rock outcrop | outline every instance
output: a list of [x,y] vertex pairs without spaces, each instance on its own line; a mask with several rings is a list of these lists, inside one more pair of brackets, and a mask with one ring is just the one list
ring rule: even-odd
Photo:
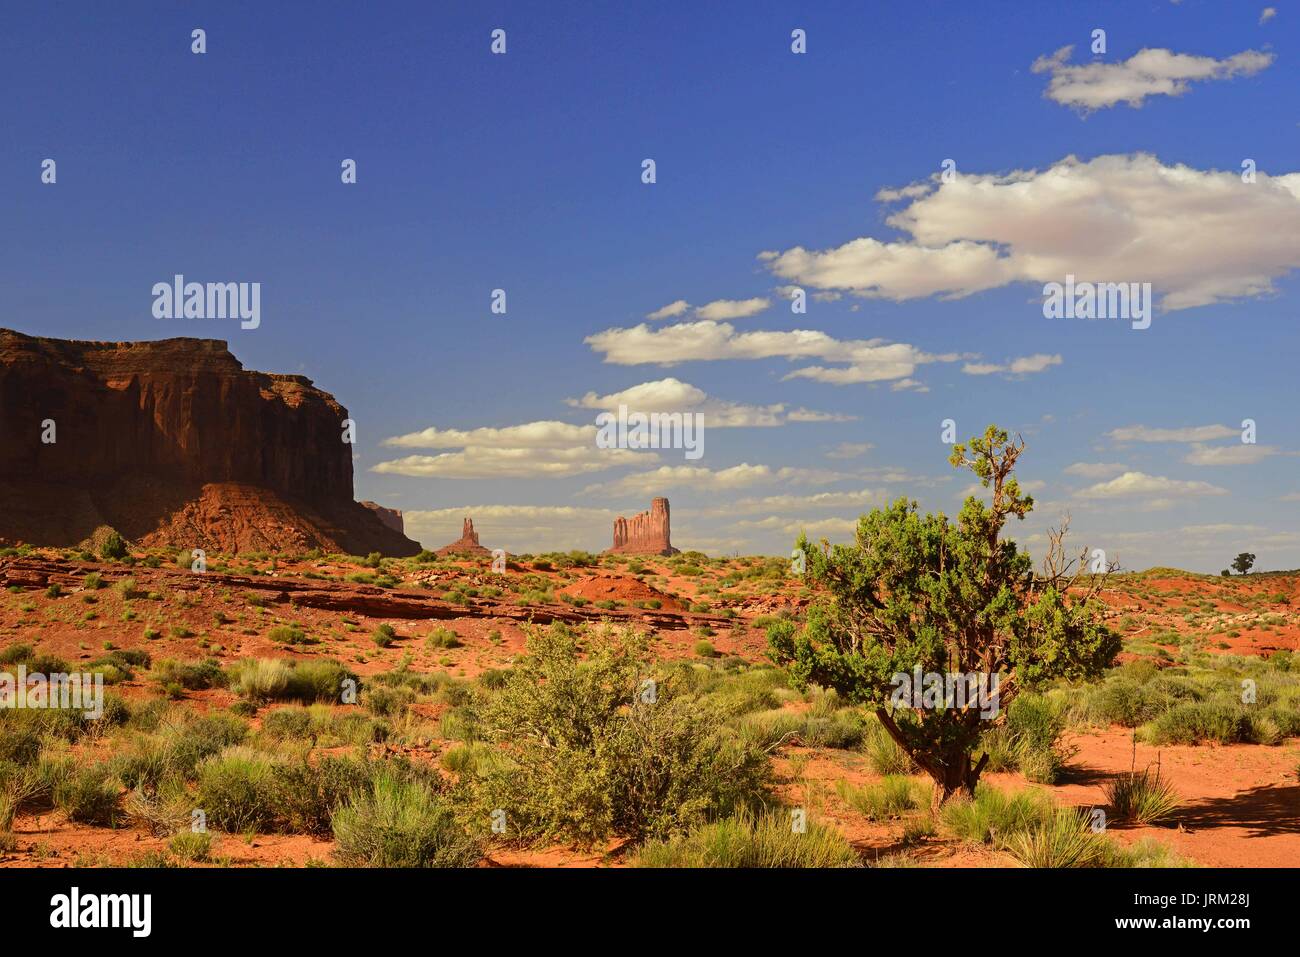
[[353,553],[415,554],[420,546],[353,499],[352,447],[343,441],[346,408],[303,376],[248,372],[220,340],[181,338],[139,342],[91,342],[39,338],[0,328],[0,540],[66,546],[85,540],[98,525],[110,525],[140,544],[227,551],[315,548]]
[[613,546],[606,551],[613,554],[672,555],[679,551],[670,544],[670,513],[668,499],[661,497],[652,499],[650,510],[636,514],[630,520],[620,516],[615,520],[613,532]]
[[381,522],[398,533],[404,535],[404,523],[402,511],[385,507],[371,501],[362,501],[360,504],[374,512]]
[[472,519],[465,517],[463,521],[461,538],[456,541],[437,550],[437,555],[460,554],[468,554],[482,556],[492,555],[491,551],[480,544],[478,533],[474,529]]

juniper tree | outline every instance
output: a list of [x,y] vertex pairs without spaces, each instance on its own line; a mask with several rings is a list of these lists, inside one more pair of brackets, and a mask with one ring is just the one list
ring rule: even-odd
[[1233,560],[1232,568],[1242,575],[1248,574],[1255,561],[1256,556],[1252,553],[1242,552]]
[[[1022,519],[1034,506],[1013,475],[1024,441],[1009,442],[1007,433],[991,425],[983,435],[953,449],[950,464],[973,471],[992,498],[968,497],[955,521],[942,514],[920,514],[916,502],[904,498],[860,517],[852,545],[813,545],[801,534],[797,546],[804,556],[805,575],[820,593],[800,630],[790,621],[769,627],[770,654],[778,663],[788,665],[796,685],[818,684],[872,710],[893,739],[935,783],[936,806],[960,790],[972,795],[989,755],[975,756],[982,732],[1003,721],[1017,692],[1056,679],[1084,680],[1099,675],[1114,659],[1120,639],[1101,623],[1095,597],[1110,567],[1094,572],[1085,566],[1087,551],[1070,560],[1063,549],[1068,519],[1051,532],[1042,568],[1035,572],[1030,555],[1002,534],[1008,518]],[[997,715],[991,719],[975,702],[960,702],[949,693],[933,708],[910,709],[897,706],[898,677],[918,669],[927,674],[997,677]]]

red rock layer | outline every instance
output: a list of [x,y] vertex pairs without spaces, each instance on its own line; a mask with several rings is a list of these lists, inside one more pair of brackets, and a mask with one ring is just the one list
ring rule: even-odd
[[607,552],[621,554],[671,555],[679,551],[671,545],[669,501],[665,498],[653,498],[650,510],[638,514],[629,519],[620,516],[615,520],[613,534],[613,545]]
[[[414,554],[420,547],[353,499],[351,446],[342,441],[345,408],[302,376],[247,372],[221,341],[182,338],[142,342],[83,342],[34,337],[0,328],[0,539],[69,546],[87,538],[98,524],[111,525],[130,539],[175,546],[238,550],[309,547],[356,553]],[[45,442],[49,422],[53,422],[55,442]]]

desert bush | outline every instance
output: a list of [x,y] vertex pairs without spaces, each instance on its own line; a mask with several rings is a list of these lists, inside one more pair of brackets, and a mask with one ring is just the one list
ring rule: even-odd
[[372,638],[376,646],[380,648],[388,648],[394,643],[396,636],[395,628],[387,623],[382,623],[373,630]]
[[168,845],[169,850],[180,860],[188,863],[205,862],[210,861],[213,838],[212,834],[208,832],[202,832],[184,831],[173,836]]
[[744,813],[698,827],[687,834],[666,840],[649,842],[639,851],[635,862],[639,867],[671,868],[839,868],[861,866],[860,858],[846,839],[833,829],[815,821],[808,822],[802,834],[793,829],[788,811],[772,810],[758,814]]
[[453,630],[445,627],[437,627],[426,637],[425,645],[429,650],[444,649],[454,649],[462,646],[462,642]]
[[1149,743],[1156,745],[1181,744],[1197,744],[1209,740],[1224,744],[1253,741],[1254,737],[1251,714],[1246,707],[1236,703],[1195,701],[1179,704],[1139,728],[1139,736]]
[[1035,868],[1069,868],[1103,866],[1108,854],[1107,841],[1092,831],[1086,810],[1077,808],[1057,808],[1046,822],[1039,822],[1025,830],[1012,833],[1005,842],[1005,849],[1023,866]]
[[327,659],[313,659],[294,662],[283,659],[242,659],[232,665],[228,671],[229,685],[234,692],[258,704],[274,701],[298,701],[304,703],[319,701],[338,701],[341,697],[344,680],[356,678],[347,668],[335,661]]
[[482,808],[508,807],[516,832],[527,840],[569,840],[590,845],[616,834],[634,839],[667,837],[754,802],[764,795],[771,773],[765,753],[720,729],[721,715],[697,698],[675,693],[669,681],[659,683],[653,704],[642,699],[645,669],[638,657],[644,649],[630,633],[615,640],[601,634],[592,642],[586,662],[581,660],[577,639],[566,629],[552,629],[531,635],[528,658],[513,669],[508,683],[483,705],[483,725],[511,763],[477,780],[474,793]]
[[361,704],[373,714],[383,717],[391,717],[404,715],[417,696],[415,689],[407,685],[367,684],[361,698]]
[[919,781],[900,775],[887,775],[879,783],[861,788],[852,786],[845,781],[839,782],[838,791],[846,803],[871,820],[882,821],[898,817],[906,812],[919,809],[926,800],[928,789]]
[[977,788],[974,798],[949,802],[941,811],[941,820],[946,829],[957,838],[974,843],[991,843],[999,846],[1012,835],[1046,822],[1053,812],[1051,798],[1039,791],[1029,790],[1008,794],[994,788],[981,786]]
[[1162,777],[1159,769],[1148,768],[1141,771],[1122,772],[1105,785],[1105,792],[1114,816],[1121,820],[1130,820],[1139,824],[1152,824],[1167,819],[1182,805],[1169,780]]
[[266,754],[237,744],[203,761],[197,766],[196,804],[205,811],[209,824],[226,831],[236,833],[268,831],[273,827],[278,811],[275,801],[273,759]]
[[196,662],[183,662],[173,659],[161,660],[153,669],[153,680],[161,685],[176,684],[187,690],[200,690],[224,686],[227,679],[218,660],[211,658]]
[[120,817],[119,801],[121,790],[108,764],[93,764],[75,769],[60,780],[53,789],[54,803],[71,821],[95,825],[110,826],[115,825]]
[[370,793],[374,773],[368,761],[359,758],[326,756],[314,764],[298,761],[278,766],[274,769],[271,789],[274,799],[277,827],[289,833],[303,833],[321,836],[330,835],[333,815],[351,796]]
[[477,842],[462,829],[449,807],[425,784],[382,772],[375,779],[371,789],[354,793],[346,804],[333,814],[332,829],[336,842],[336,857],[346,866],[393,867],[474,867],[481,856]]

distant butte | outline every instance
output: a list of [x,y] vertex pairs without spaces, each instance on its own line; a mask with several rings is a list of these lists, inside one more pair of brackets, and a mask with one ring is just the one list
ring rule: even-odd
[[627,519],[621,516],[615,519],[613,533],[613,545],[605,554],[631,554],[668,556],[680,552],[670,542],[670,514],[668,498],[658,497],[652,500],[650,509]]
[[440,556],[454,554],[491,555],[491,551],[480,544],[478,534],[474,528],[472,519],[468,517],[463,519],[462,534],[461,538],[456,541],[437,550],[436,554]]
[[135,342],[74,341],[35,337],[0,328],[0,541],[71,547],[91,537],[97,526],[108,525],[139,545],[226,552],[320,550],[358,554],[414,555],[421,547],[403,534],[400,513],[354,501],[351,445],[342,440],[348,411],[304,376],[248,372],[219,340],[183,338]]

